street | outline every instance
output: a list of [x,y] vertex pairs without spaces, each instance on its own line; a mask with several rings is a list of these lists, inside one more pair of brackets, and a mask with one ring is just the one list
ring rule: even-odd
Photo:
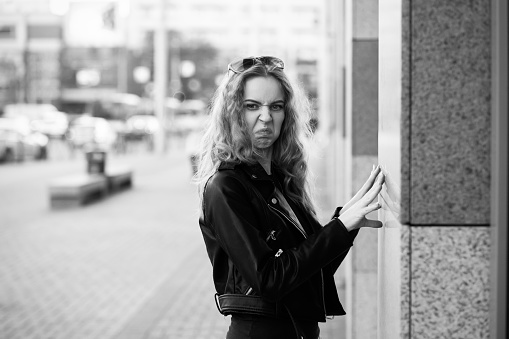
[[132,189],[118,193],[86,206],[64,210],[50,210],[47,185],[52,178],[87,170],[85,160],[78,156],[73,160],[3,164],[0,170],[0,338],[207,338],[224,336],[228,322],[215,309],[210,268],[197,222],[197,201],[195,186],[190,183],[191,173],[189,164],[183,154],[173,153],[166,155],[150,155],[118,156],[108,161],[131,165],[134,170],[134,185]]
[[[198,225],[198,200],[195,186],[191,182],[191,167],[183,152],[172,148],[164,155],[140,153],[110,156],[107,162],[131,166],[134,170],[133,187],[87,205],[75,208],[51,210],[49,206],[48,184],[52,179],[86,170],[86,163],[83,156],[77,155],[72,159],[65,158],[39,162],[0,165],[0,339],[92,339],[224,338],[230,319],[222,316],[216,310],[210,264],[207,257]],[[337,319],[322,326],[322,338],[336,338],[343,321]]]

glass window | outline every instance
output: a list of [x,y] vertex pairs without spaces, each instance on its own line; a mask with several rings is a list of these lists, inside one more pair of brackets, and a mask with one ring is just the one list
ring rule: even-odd
[[60,39],[62,36],[62,31],[61,27],[57,26],[43,25],[29,25],[28,28],[28,39],[42,39],[40,38]]
[[15,39],[16,33],[16,29],[14,25],[0,25],[0,39]]

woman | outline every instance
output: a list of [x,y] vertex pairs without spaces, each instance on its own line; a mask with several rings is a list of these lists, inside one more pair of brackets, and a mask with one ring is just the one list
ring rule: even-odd
[[228,65],[228,73],[216,92],[211,109],[210,124],[203,138],[197,177],[202,201],[202,214],[199,222],[213,270],[217,307],[223,315],[232,315],[227,339],[248,338],[319,338],[318,322],[325,322],[326,316],[345,315],[336,290],[333,275],[351,247],[360,227],[382,227],[382,222],[366,219],[365,215],[380,208],[378,202],[373,202],[380,192],[384,178],[379,167],[374,168],[363,187],[345,207],[336,209],[331,221],[322,227],[317,220],[312,200],[308,190],[305,142],[308,135],[309,107],[305,96],[298,92],[298,87],[292,86],[284,72],[284,62],[276,57],[249,57]]

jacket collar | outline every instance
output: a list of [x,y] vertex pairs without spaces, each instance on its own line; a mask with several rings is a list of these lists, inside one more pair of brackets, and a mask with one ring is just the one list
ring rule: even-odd
[[[272,176],[267,174],[265,170],[261,165],[261,164],[257,162],[253,164],[248,164],[244,163],[240,164],[239,168],[249,175],[251,179],[256,180],[272,180]],[[273,172],[274,165],[272,163],[271,166],[271,172]]]
[[252,164],[248,163],[240,162],[224,162],[220,164],[218,171],[230,169],[239,169],[246,173],[252,180],[268,180],[272,181],[274,179],[274,174],[279,173],[277,166],[275,166],[273,162],[271,165],[271,172],[273,175],[268,175],[265,170],[260,163],[256,162]]

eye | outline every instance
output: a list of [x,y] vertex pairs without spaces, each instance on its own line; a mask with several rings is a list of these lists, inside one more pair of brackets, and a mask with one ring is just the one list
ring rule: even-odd
[[252,111],[257,110],[259,109],[259,105],[258,105],[254,103],[245,103],[244,107],[248,110]]
[[270,106],[270,110],[276,112],[280,112],[284,110],[284,105],[282,104],[274,104]]

